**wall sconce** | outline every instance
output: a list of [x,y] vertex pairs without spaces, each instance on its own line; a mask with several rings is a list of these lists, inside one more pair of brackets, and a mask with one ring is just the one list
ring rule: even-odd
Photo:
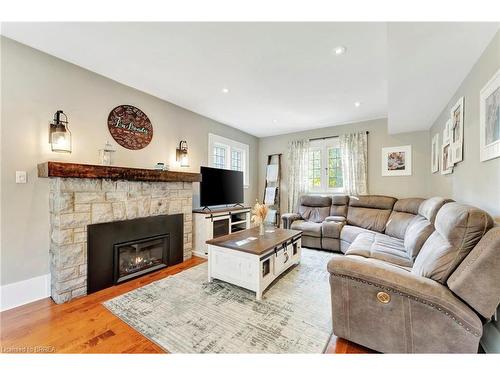
[[[62,110],[58,110],[54,115],[54,119],[49,125],[49,142],[51,145],[51,150],[54,152],[60,152],[71,153],[71,133],[68,126],[67,116],[63,112]],[[61,115],[64,115],[64,120],[61,120]]]
[[179,162],[181,167],[189,167],[188,158],[188,150],[187,143],[185,140],[181,140],[179,146],[176,150],[176,161]]

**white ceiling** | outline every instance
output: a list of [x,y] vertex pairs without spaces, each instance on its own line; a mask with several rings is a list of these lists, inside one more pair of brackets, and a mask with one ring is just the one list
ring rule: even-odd
[[[381,117],[389,117],[389,129],[392,133],[428,129],[493,36],[500,24],[454,23],[441,24],[331,23],[2,23],[2,34],[20,42],[213,119],[258,136],[266,136]],[[347,47],[346,55],[336,56],[332,51],[339,44]],[[230,88],[228,94],[221,93],[224,87]],[[362,102],[360,107],[353,106],[356,101]]]

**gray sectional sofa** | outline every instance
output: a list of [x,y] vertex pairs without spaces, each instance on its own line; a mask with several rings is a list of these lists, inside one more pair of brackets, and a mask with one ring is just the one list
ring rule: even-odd
[[303,231],[302,246],[343,253],[333,256],[328,265],[330,276],[332,308],[332,321],[334,334],[377,351],[393,353],[477,352],[484,324],[491,318],[500,302],[500,227],[495,226],[490,215],[480,209],[438,197],[427,199],[416,198],[400,199],[384,196],[321,196],[305,195],[300,198],[298,213],[283,214],[283,227]]

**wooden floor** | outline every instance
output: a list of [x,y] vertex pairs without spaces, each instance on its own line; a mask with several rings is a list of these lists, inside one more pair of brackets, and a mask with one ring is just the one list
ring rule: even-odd
[[[42,353],[164,353],[164,350],[130,327],[112,314],[102,306],[102,302],[152,282],[177,273],[204,262],[202,258],[194,257],[178,265],[167,268],[139,278],[60,305],[56,304],[49,298],[38,301],[0,313],[0,328],[1,334],[0,353],[14,353],[18,352],[27,353],[37,352]],[[328,345],[327,353],[369,353],[369,350],[340,338],[332,337]]]

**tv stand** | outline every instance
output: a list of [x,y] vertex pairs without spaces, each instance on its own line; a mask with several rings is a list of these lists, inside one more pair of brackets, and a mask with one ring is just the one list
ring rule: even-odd
[[204,207],[193,210],[193,254],[202,257],[207,257],[208,251],[208,246],[205,241],[225,235],[250,228],[250,214],[251,208],[239,204],[231,207],[222,207],[214,208]]

